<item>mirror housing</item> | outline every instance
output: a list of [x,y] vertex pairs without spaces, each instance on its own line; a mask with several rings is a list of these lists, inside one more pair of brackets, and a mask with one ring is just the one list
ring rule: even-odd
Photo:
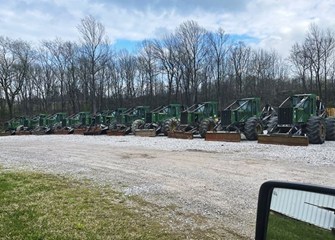
[[[281,189],[302,191],[304,192],[316,194],[321,194],[325,195],[334,196],[335,200],[335,189],[333,188],[326,187],[315,185],[296,183],[276,181],[269,181],[262,184],[259,191],[259,192],[256,223],[255,240],[263,240],[267,239],[267,233],[271,203],[272,198],[274,189]],[[335,213],[334,206],[330,207],[330,211],[334,211],[334,215]],[[303,202],[307,204],[312,205],[307,202]],[[335,204],[335,201],[332,202]]]

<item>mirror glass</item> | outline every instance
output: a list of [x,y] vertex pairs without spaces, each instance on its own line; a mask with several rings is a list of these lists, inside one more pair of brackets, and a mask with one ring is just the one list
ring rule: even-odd
[[274,188],[272,194],[269,214],[268,218],[267,235],[267,239],[330,239],[335,240],[335,196],[305,191],[281,188]]

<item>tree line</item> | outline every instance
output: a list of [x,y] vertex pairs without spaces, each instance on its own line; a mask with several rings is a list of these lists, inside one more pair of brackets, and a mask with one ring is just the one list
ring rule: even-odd
[[314,24],[310,26],[303,42],[297,42],[292,46],[289,58],[283,59],[277,52],[251,47],[242,41],[236,41],[220,27],[216,32],[206,30],[194,21],[186,21],[161,39],[149,39],[142,41],[135,52],[131,53],[125,49],[117,51],[113,47],[105,31],[104,25],[91,16],[83,18],[77,28],[80,38],[79,42],[65,41],[59,38],[51,41],[42,41],[36,45],[22,40],[0,36],[0,112],[2,121],[17,116],[44,113],[66,112],[70,114],[82,111],[96,112],[111,109],[141,105],[157,106],[172,103],[180,103],[186,105],[209,100],[218,101],[220,110],[237,98],[259,96],[265,102],[277,106],[288,96],[294,93],[317,93],[326,104],[333,106],[335,99],[334,93],[335,87],[335,42],[334,33],[329,29],[324,30]]

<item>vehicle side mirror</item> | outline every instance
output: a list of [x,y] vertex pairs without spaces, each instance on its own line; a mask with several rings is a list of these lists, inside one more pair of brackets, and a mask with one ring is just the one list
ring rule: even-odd
[[259,193],[257,214],[255,240],[286,239],[335,239],[335,189],[331,188],[312,185],[283,182],[269,181],[262,184]]

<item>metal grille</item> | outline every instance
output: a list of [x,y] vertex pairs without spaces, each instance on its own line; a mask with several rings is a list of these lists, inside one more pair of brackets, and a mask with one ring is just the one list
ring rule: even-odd
[[154,115],[150,112],[146,113],[145,123],[151,123],[152,121],[152,115]]
[[188,124],[188,112],[182,112],[181,115],[181,124]]
[[223,112],[222,110],[221,119],[221,124],[222,126],[226,126],[231,124],[231,117],[232,111],[230,110],[224,110]]
[[278,124],[292,124],[293,122],[293,108],[279,108],[278,115]]

